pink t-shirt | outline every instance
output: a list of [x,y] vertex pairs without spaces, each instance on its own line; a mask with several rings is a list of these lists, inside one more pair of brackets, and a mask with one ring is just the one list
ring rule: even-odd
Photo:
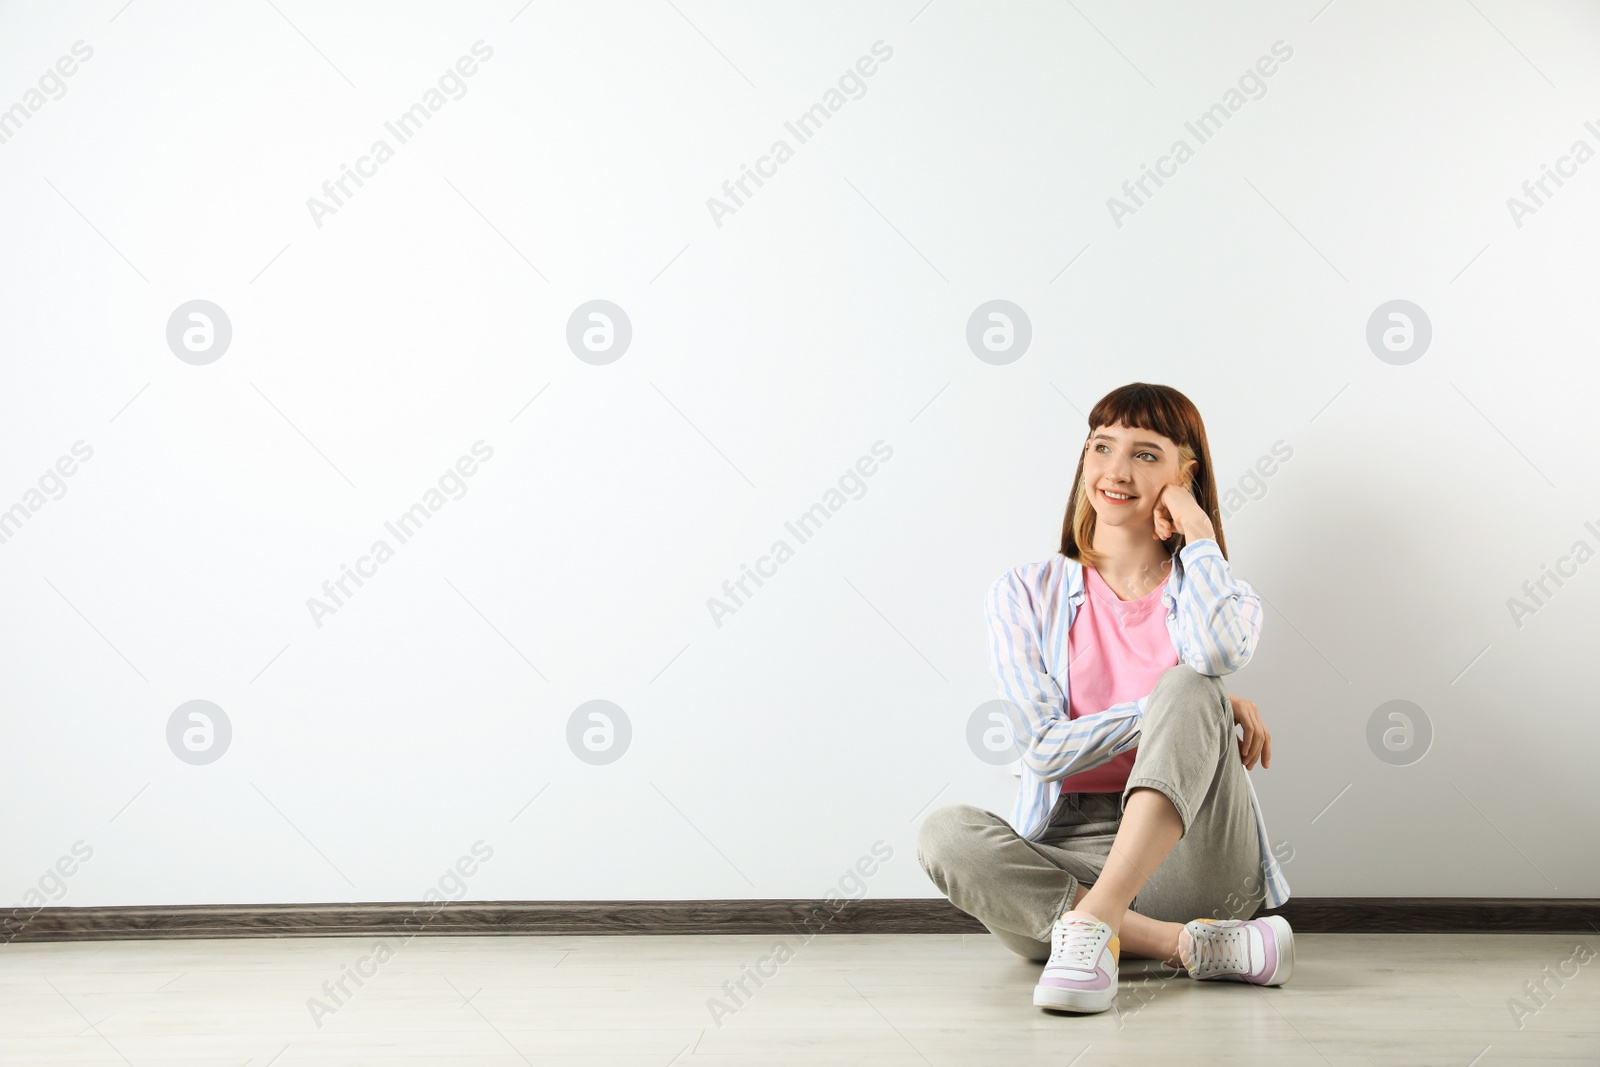
[[[1167,580],[1138,600],[1122,601],[1092,566],[1084,566],[1085,596],[1077,608],[1068,637],[1069,719],[1102,712],[1119,703],[1140,699],[1152,692],[1162,672],[1178,664],[1178,656],[1168,632],[1162,596]],[[1121,792],[1125,787],[1138,750],[1130,750],[1098,767],[1062,778],[1060,792],[1085,793]]]

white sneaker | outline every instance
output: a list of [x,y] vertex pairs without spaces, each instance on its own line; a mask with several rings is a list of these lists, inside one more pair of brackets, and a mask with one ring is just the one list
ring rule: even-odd
[[1086,1013],[1104,1012],[1111,1006],[1117,992],[1120,941],[1108,924],[1077,912],[1070,912],[1054,922],[1052,929],[1052,952],[1034,992],[1033,1005],[1045,1008]]
[[1242,920],[1195,919],[1183,927],[1193,939],[1189,975],[1197,979],[1225,979],[1267,986],[1283,985],[1292,974],[1294,959],[1293,933],[1288,922],[1280,916],[1269,916],[1260,919]]

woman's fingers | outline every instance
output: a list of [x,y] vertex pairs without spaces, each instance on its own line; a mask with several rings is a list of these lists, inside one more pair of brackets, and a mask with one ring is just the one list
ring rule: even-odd
[[1268,766],[1270,762],[1270,736],[1263,726],[1249,731],[1248,738],[1249,751],[1245,762],[1247,769],[1253,769],[1258,761],[1263,766]]
[[1244,724],[1244,737],[1241,743],[1242,755],[1246,768],[1250,769],[1254,767],[1263,750],[1265,731],[1256,718],[1252,716],[1251,720]]
[[1254,702],[1230,694],[1229,699],[1235,721],[1242,735],[1239,739],[1240,755],[1246,769],[1252,769],[1259,760],[1264,767],[1270,764],[1270,738]]
[[1242,735],[1238,739],[1241,760],[1247,769],[1253,769],[1258,761],[1263,766],[1270,766],[1270,735],[1266,729],[1254,702],[1230,695],[1229,699],[1237,726]]

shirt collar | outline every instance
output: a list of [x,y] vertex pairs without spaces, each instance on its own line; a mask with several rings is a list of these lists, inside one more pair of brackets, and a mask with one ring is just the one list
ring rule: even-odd
[[[1170,563],[1169,578],[1162,592],[1162,599],[1170,605],[1175,604],[1182,586],[1183,579],[1182,562],[1176,552],[1169,557]],[[1083,565],[1079,561],[1070,559],[1067,574],[1067,597],[1074,605],[1082,600],[1086,593]]]

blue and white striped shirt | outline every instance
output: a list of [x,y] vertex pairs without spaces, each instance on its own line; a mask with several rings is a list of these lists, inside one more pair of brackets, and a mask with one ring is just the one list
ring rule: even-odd
[[[1082,564],[1058,552],[1048,560],[1019,566],[993,582],[986,599],[991,665],[1002,696],[1020,712],[1017,735],[1019,788],[1010,823],[1026,839],[1038,840],[1046,828],[1063,777],[1097,767],[1137,746],[1147,697],[1116,704],[1103,712],[1072,719],[1068,715],[1067,635],[1085,593]],[[1237,671],[1251,658],[1259,637],[1262,615],[1261,600],[1248,583],[1234,577],[1217,541],[1208,538],[1187,542],[1176,556],[1163,594],[1168,631],[1180,661],[1207,675],[1220,676]],[[1246,779],[1258,831],[1265,908],[1280,907],[1291,890],[1271,849],[1261,806],[1247,770]]]

